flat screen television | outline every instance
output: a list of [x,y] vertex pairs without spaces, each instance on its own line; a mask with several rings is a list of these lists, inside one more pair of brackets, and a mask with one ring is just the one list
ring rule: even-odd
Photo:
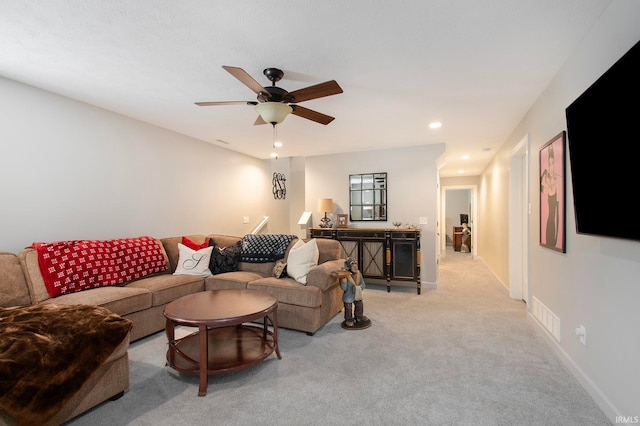
[[639,41],[574,101],[566,108],[567,134],[575,216],[577,233],[640,241],[640,210],[637,206],[640,195],[640,43]]

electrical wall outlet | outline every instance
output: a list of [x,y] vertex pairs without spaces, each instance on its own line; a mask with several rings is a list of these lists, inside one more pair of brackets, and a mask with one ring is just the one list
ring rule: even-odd
[[419,224],[424,225],[428,224],[428,218],[426,217],[420,217],[419,220]]

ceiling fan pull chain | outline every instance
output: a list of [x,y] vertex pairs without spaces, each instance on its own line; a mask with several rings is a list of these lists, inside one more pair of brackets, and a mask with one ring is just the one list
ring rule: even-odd
[[273,129],[273,146],[275,157],[273,158],[278,159],[277,146],[276,147],[277,137],[277,130],[276,123],[272,123]]

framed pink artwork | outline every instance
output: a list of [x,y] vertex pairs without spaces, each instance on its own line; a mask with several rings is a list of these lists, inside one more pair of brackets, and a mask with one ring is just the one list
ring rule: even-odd
[[540,148],[539,155],[540,187],[540,245],[564,253],[566,249],[565,239],[566,235],[565,227],[566,223],[565,206],[565,150],[566,132],[562,131],[546,143]]

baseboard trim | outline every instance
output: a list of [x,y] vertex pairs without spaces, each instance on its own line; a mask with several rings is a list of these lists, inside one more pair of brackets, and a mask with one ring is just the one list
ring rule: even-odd
[[613,404],[603,393],[600,389],[584,372],[563,349],[555,339],[534,316],[531,312],[527,312],[527,317],[535,326],[535,328],[544,339],[555,354],[577,380],[598,406],[610,420],[613,425],[617,416],[621,415],[621,411],[616,408]]
[[427,282],[423,281],[422,283],[421,281],[421,287],[424,288],[433,289],[437,289],[437,283],[433,282]]

